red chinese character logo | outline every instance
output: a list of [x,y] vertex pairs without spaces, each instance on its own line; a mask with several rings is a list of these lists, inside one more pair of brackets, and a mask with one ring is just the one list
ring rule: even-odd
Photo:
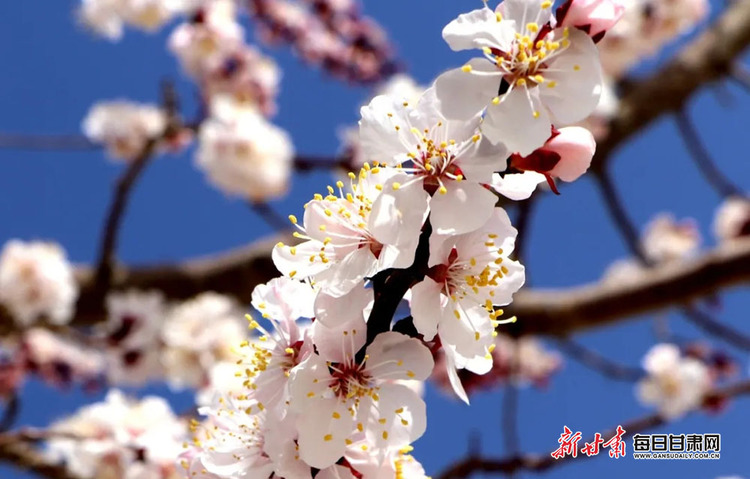
[[581,452],[587,456],[591,456],[598,455],[600,451],[600,447],[602,444],[604,442],[600,433],[595,433],[594,440],[591,442],[587,443],[581,448]]
[[558,440],[560,447],[550,454],[553,458],[558,459],[569,455],[573,457],[577,457],[578,449],[577,443],[581,438],[581,432],[579,431],[574,434],[572,432],[567,426],[564,426],[564,432]]
[[623,441],[622,436],[626,431],[618,424],[616,435],[603,444],[603,447],[607,447],[611,448],[608,455],[612,458],[617,458],[625,456],[625,441]]

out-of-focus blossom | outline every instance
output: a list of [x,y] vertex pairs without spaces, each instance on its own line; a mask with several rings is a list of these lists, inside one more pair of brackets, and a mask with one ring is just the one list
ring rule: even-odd
[[744,197],[733,196],[725,200],[716,211],[713,223],[713,232],[716,239],[720,242],[730,242],[750,235],[750,200]]
[[75,383],[91,388],[101,385],[105,365],[104,358],[101,353],[95,350],[73,342],[42,328],[32,328],[24,333],[21,342],[24,361],[27,370],[38,375],[44,380],[52,384],[63,387],[68,387]]
[[70,321],[79,292],[72,265],[68,261],[64,251],[58,244],[43,242],[23,242],[19,240],[11,240],[6,243],[0,255],[0,305],[6,308],[19,326],[26,327],[43,318],[53,324],[64,324]]
[[142,151],[149,140],[158,139],[165,131],[167,120],[165,113],[154,105],[137,103],[124,100],[98,102],[89,111],[82,124],[83,133],[93,142],[105,145],[110,158],[123,161],[133,161]]
[[232,115],[216,116],[207,120],[202,124],[199,136],[200,144],[196,159],[197,166],[207,174],[209,181],[224,192],[257,201],[261,201],[284,194],[288,187],[294,153],[293,146],[287,133],[269,122],[253,109],[239,108]]
[[312,64],[319,65],[333,75],[351,82],[364,83],[372,83],[380,81],[392,74],[398,69],[394,59],[393,51],[382,29],[371,19],[363,16],[352,6],[337,2],[319,1],[313,2],[310,9],[302,4],[285,0],[250,0],[251,12],[258,24],[261,38],[268,43],[289,43],[304,61]]
[[646,227],[641,240],[644,252],[651,261],[658,263],[682,260],[694,255],[697,251],[701,242],[701,236],[697,224],[691,218],[677,222],[672,215],[667,213],[663,213],[656,216]]
[[120,478],[127,479],[173,479],[178,477],[176,459],[183,449],[184,442],[187,437],[187,425],[176,417],[165,400],[158,397],[150,396],[138,401],[128,399],[119,390],[111,390],[103,402],[83,407],[75,414],[52,425],[50,429],[51,438],[47,442],[47,453],[51,458],[64,463],[73,474],[84,479]]
[[83,0],[79,10],[79,17],[84,24],[95,32],[113,41],[119,40],[123,34],[123,27],[126,25],[150,32],[156,31],[168,22],[177,14],[181,12],[182,0]]
[[163,373],[159,360],[161,330],[165,321],[166,307],[162,293],[154,291],[146,292],[132,290],[112,293],[107,296],[107,321],[97,330],[103,342],[102,346],[106,352],[108,382],[115,385],[141,385],[161,378]]
[[621,20],[612,28],[598,45],[601,55],[602,66],[606,74],[619,78],[629,69],[643,59],[657,53],[664,45],[693,28],[708,15],[710,5],[708,0],[624,0],[625,11]]
[[174,307],[167,318],[162,331],[162,339],[165,347],[162,357],[167,381],[175,388],[197,387],[206,383],[208,374],[215,363],[236,359],[233,352],[247,336],[242,312],[238,305],[230,298],[213,292],[206,292],[193,299]]
[[696,359],[682,356],[678,347],[672,344],[656,344],[643,359],[643,366],[648,376],[637,385],[637,396],[642,403],[655,406],[663,417],[670,419],[675,419],[700,406],[705,396],[712,384],[708,368],[700,361]]

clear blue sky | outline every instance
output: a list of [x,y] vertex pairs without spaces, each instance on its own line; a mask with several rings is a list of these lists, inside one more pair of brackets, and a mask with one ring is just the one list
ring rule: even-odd
[[[6,19],[0,33],[0,132],[37,133],[75,133],[91,103],[119,97],[155,102],[161,78],[177,79],[186,108],[193,108],[192,88],[164,47],[167,33],[151,36],[129,31],[119,45],[93,38],[77,26],[72,13],[77,1],[24,0],[0,2],[0,17]],[[0,150],[0,244],[11,238],[59,240],[76,263],[92,261],[111,188],[122,167],[108,163],[100,152],[29,152]],[[120,257],[129,262],[170,261],[242,245],[271,231],[241,203],[209,187],[187,154],[163,157],[153,163],[134,193],[122,233]],[[611,261],[626,254],[589,179],[583,179],[557,197],[545,196],[535,217],[528,264],[537,286],[567,286],[595,280]],[[633,217],[642,227],[655,212],[670,211],[680,217],[695,216],[710,244],[710,223],[719,199],[699,177],[669,119],[664,119],[617,154],[614,174]],[[569,360],[544,393],[526,389],[521,393],[520,421],[522,449],[543,453],[553,448],[565,424],[587,436],[648,412],[636,403],[631,384],[610,382]],[[365,89],[346,86],[302,65],[285,49],[272,51],[285,72],[277,122],[291,132],[299,152],[329,155],[337,150],[336,128],[357,121],[357,105],[368,95]],[[694,479],[748,473],[746,424],[750,401],[740,399],[718,418],[699,413],[662,428],[660,432],[685,433],[722,432],[722,457],[720,461],[638,462],[630,457],[616,461],[603,456],[591,461],[577,460],[548,474],[557,479],[606,476],[612,479],[666,475]],[[480,1],[414,0],[369,2],[365,10],[381,22],[398,45],[400,55],[416,78],[425,84],[443,70],[461,64],[464,57],[450,52],[439,36],[443,26],[458,13],[478,6]],[[501,392],[475,396],[469,408],[428,388],[428,432],[416,445],[416,455],[432,475],[467,451],[470,432],[481,433],[483,454],[503,455],[500,425]],[[729,87],[734,103],[725,109],[708,89],[693,99],[689,109],[717,161],[746,190],[750,185],[750,164],[744,142],[750,98],[744,91]],[[654,341],[648,318],[581,335],[582,343],[635,366]],[[20,424],[43,425],[93,399],[76,391],[60,392],[30,381],[24,391]],[[272,204],[283,214],[300,212],[304,202],[329,182],[326,174],[296,175],[291,196]],[[720,319],[747,330],[748,292],[746,288],[725,296]],[[699,334],[676,315],[669,315],[675,331],[692,337]],[[188,409],[190,394],[174,395],[176,410]],[[21,479],[29,476],[0,467],[2,479]],[[732,351],[746,375],[748,358],[741,352]]]

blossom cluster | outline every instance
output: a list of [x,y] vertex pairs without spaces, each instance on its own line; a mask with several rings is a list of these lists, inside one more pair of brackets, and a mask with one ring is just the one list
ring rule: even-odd
[[118,390],[111,390],[103,401],[83,407],[72,416],[55,423],[47,430],[46,455],[53,461],[63,463],[72,474],[83,479],[97,479],[111,477],[126,479],[176,479],[182,476],[174,458],[182,451],[184,442],[188,436],[188,423],[174,414],[169,405],[163,398],[151,396],[138,400],[129,399]]
[[[469,402],[459,371],[486,376],[496,361],[510,363],[515,375],[542,381],[558,364],[532,343],[519,345],[518,353],[544,358],[547,366],[536,370],[523,363],[514,364],[496,329],[516,318],[504,318],[501,307],[509,304],[526,279],[523,266],[512,258],[517,233],[504,209],[497,206],[499,195],[512,199],[528,198],[542,181],[557,189],[556,180],[573,181],[586,171],[594,154],[595,140],[586,129],[569,125],[584,119],[596,108],[603,84],[595,43],[617,20],[619,10],[594,17],[582,2],[572,1],[555,13],[549,0],[506,0],[493,10],[487,6],[459,16],[445,27],[442,35],[453,50],[477,49],[481,55],[460,68],[443,73],[427,89],[415,88],[378,95],[362,108],[356,147],[363,166],[305,204],[303,217],[289,216],[299,243],[275,245],[271,258],[283,276],[255,289],[252,302],[260,317],[248,317],[250,329],[257,332],[241,344],[234,376],[217,377],[214,399],[200,410],[205,420],[194,427],[195,440],[182,459],[187,477],[225,478],[252,477],[304,477],[375,478],[424,477],[420,465],[406,454],[426,429],[426,408],[418,386],[433,373],[437,356],[456,395]],[[411,315],[399,319],[397,312],[408,306]]]

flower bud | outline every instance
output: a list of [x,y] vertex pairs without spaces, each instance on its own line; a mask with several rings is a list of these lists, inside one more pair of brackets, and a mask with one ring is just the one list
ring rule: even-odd
[[566,9],[564,11],[560,26],[565,26],[576,27],[585,31],[592,37],[596,38],[600,37],[617,23],[624,13],[625,7],[621,0],[571,0],[561,8]]

